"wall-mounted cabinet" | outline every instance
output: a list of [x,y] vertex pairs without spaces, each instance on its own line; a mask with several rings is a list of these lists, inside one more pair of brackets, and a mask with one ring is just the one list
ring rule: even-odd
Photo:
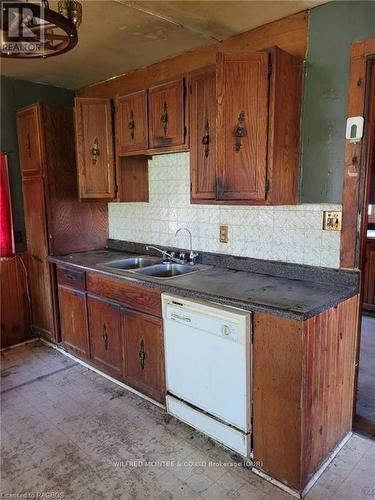
[[75,98],[75,126],[79,195],[81,199],[112,200],[116,197],[115,180],[115,172],[113,138],[112,107],[111,99],[93,98]]
[[119,156],[146,154],[148,147],[148,123],[147,100],[147,90],[143,90],[126,95],[117,98],[115,106],[116,112],[116,134],[118,151],[117,152]]
[[191,198],[193,203],[286,204],[296,204],[298,178],[301,80],[301,60],[275,47],[269,50],[250,54],[232,55],[218,54],[215,75],[211,67],[205,71],[192,75],[190,86],[191,147]]

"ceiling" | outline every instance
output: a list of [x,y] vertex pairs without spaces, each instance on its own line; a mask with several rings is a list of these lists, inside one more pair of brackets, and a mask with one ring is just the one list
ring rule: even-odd
[[[141,68],[199,47],[205,46],[292,14],[325,3],[326,0],[310,0],[214,1],[170,1],[85,0],[81,0],[83,7],[83,21],[78,29],[79,43],[71,52],[43,60],[21,60],[1,59],[1,73],[8,76],[75,89],[96,82]],[[50,8],[57,10],[57,1],[50,1]]]

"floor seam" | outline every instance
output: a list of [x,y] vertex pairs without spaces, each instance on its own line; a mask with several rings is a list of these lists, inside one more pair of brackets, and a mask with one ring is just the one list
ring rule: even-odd
[[75,363],[68,366],[47,374],[39,376],[34,379],[27,381],[16,386],[5,389],[1,391],[0,392],[1,395],[7,393],[11,391],[25,386],[44,379],[51,376],[62,372],[74,367],[78,365],[78,363]]

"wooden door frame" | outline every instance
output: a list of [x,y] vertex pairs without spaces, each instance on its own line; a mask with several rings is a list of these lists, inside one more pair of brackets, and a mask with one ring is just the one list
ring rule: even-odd
[[[366,151],[367,131],[363,139],[356,143],[345,142],[344,178],[343,187],[343,201],[342,205],[343,219],[343,225],[341,237],[340,256],[340,267],[345,268],[360,268],[361,222],[364,206],[364,190],[367,165]],[[375,36],[351,45],[351,58],[349,80],[347,116],[365,116],[368,82],[368,64],[370,56],[375,55]]]

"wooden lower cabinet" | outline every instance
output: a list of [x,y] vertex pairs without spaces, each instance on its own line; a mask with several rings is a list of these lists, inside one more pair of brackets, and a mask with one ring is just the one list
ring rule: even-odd
[[165,395],[164,352],[163,343],[163,328],[161,318],[157,318],[149,315],[134,311],[124,309],[124,377],[126,382],[133,387],[159,401],[164,403]]
[[116,378],[122,378],[122,329],[121,306],[114,302],[101,298],[87,295],[87,304],[89,329],[91,361]]
[[89,341],[87,324],[86,301],[86,295],[84,291],[75,290],[70,288],[59,286],[58,291],[62,345],[74,354],[81,358],[89,359]]

